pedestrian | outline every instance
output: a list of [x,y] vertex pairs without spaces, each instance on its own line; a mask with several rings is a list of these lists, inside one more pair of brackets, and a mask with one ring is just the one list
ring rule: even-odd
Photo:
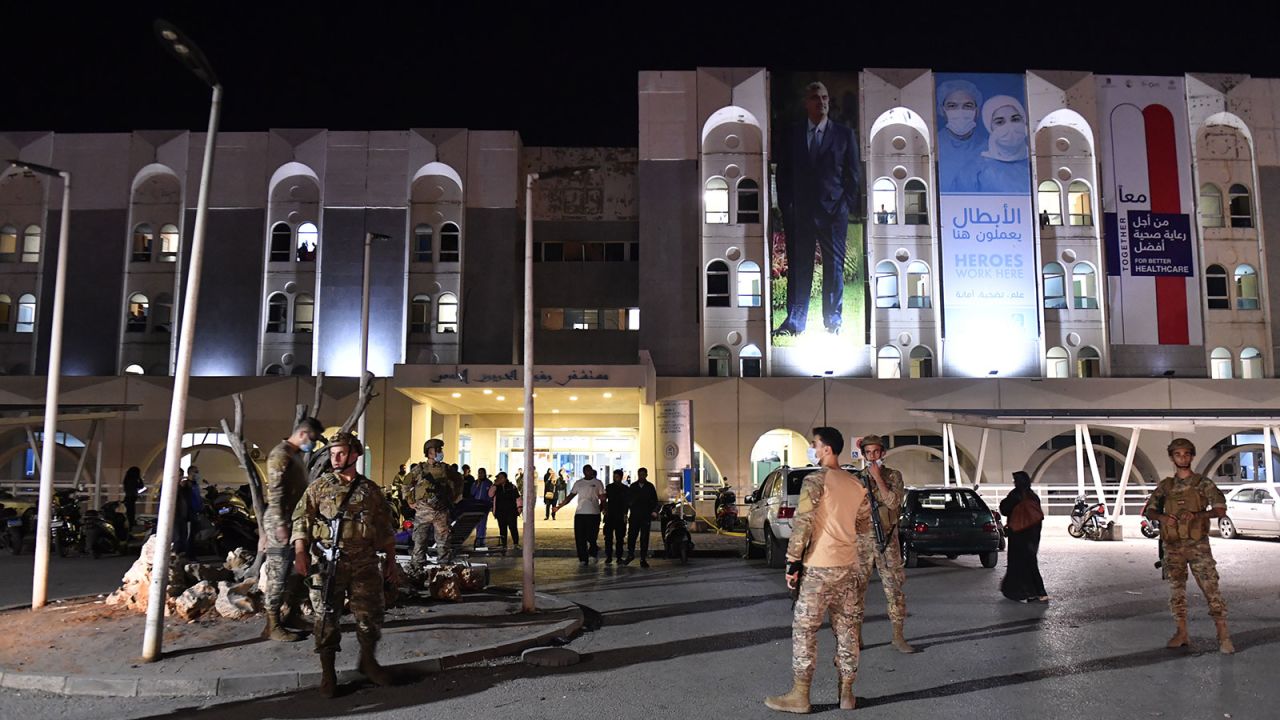
[[474,549],[479,550],[486,547],[487,525],[490,514],[493,508],[493,482],[489,479],[485,468],[479,468],[476,476],[471,482],[468,497],[471,508],[479,512],[483,512],[483,516],[476,526],[474,542]]
[[1008,519],[1007,571],[1001,585],[1001,593],[1013,601],[1045,603],[1049,600],[1038,565],[1038,551],[1043,526],[1044,514],[1040,499],[1031,486],[1031,477],[1024,471],[1013,472],[1014,488],[1000,503],[1000,513]]
[[595,470],[589,465],[583,465],[583,478],[576,481],[565,499],[558,504],[557,509],[560,509],[574,499],[578,499],[574,519],[574,532],[577,555],[581,566],[588,565],[588,557],[597,558],[599,549],[597,539],[600,528],[602,501],[605,496],[605,487],[596,476]]
[[136,526],[136,506],[139,495],[144,491],[145,487],[140,468],[132,465],[126,472],[123,481],[123,502],[125,506],[128,523],[131,532]]
[[[556,499],[557,507],[567,503],[570,476],[566,470],[562,469],[557,474],[555,492],[556,490]],[[555,519],[555,511],[553,508],[552,518]]]
[[426,459],[415,466],[406,480],[406,500],[415,511],[412,538],[413,544],[411,566],[417,573],[426,566],[433,533],[439,562],[446,563],[452,558],[452,549],[449,543],[450,514],[454,507],[461,489],[462,478],[452,467],[444,463],[444,444],[441,439],[432,438],[424,441],[423,450]]
[[191,539],[192,496],[190,479],[183,472],[179,471],[178,491],[176,497],[174,515],[174,552],[191,557],[189,547]]
[[519,485],[509,481],[506,472],[499,472],[490,491],[493,499],[493,513],[498,525],[498,536],[501,547],[505,551],[507,547],[507,538],[509,534],[514,549],[519,550],[519,541],[517,533],[517,518],[521,511],[521,494]]
[[647,560],[652,520],[656,519],[659,505],[655,486],[649,482],[647,467],[637,469],[637,480],[629,487],[627,501],[629,510],[627,556],[622,565],[628,564],[635,558],[636,542],[640,539],[640,567],[649,568]]
[[864,472],[878,504],[880,524],[886,540],[884,551],[880,551],[872,528],[868,527],[859,536],[861,562],[866,580],[861,586],[857,619],[858,637],[861,644],[865,594],[873,568],[878,570],[893,631],[892,645],[902,653],[915,653],[914,649],[904,638],[904,623],[906,613],[904,588],[905,572],[897,526],[905,498],[905,484],[900,471],[883,465],[884,440],[879,435],[869,435],[860,439],[858,444],[867,463]]
[[555,506],[557,501],[556,494],[556,479],[549,467],[543,477],[544,520],[555,518]]
[[301,622],[300,597],[302,590],[302,575],[289,575],[294,564],[293,545],[290,541],[293,513],[308,485],[308,475],[303,456],[313,450],[316,442],[323,434],[324,428],[315,418],[307,417],[295,426],[291,435],[280,442],[269,454],[267,464],[266,505],[262,524],[264,532],[266,581],[264,591],[266,624],[261,637],[275,641],[291,642],[301,640],[302,636],[281,624],[281,612],[287,599],[289,608],[288,617],[294,629],[306,629],[306,624]]
[[[329,597],[323,597],[323,568],[317,567],[317,576],[312,578],[312,600],[316,613],[314,633],[317,651],[320,655],[322,674],[320,694],[332,698],[336,691],[335,660],[341,637],[340,620],[346,603],[355,618],[360,651],[357,669],[375,684],[384,686],[392,683],[392,676],[376,661],[376,647],[384,617],[384,579],[393,580],[396,572],[394,532],[388,504],[377,485],[357,472],[356,468],[363,451],[362,443],[351,433],[338,432],[329,443],[332,468],[307,488],[294,513],[292,538],[295,548],[295,569],[303,576],[309,576],[311,549],[340,551],[337,567],[328,569],[333,574]],[[344,517],[341,537],[329,538],[330,518]],[[385,568],[378,556],[379,550],[386,554]]]
[[788,545],[786,576],[788,587],[798,592],[793,611],[792,642],[793,687],[787,694],[765,698],[766,707],[783,712],[806,713],[810,711],[810,689],[816,664],[817,632],[828,612],[837,643],[836,664],[839,674],[839,701],[841,709],[854,709],[853,685],[858,670],[859,650],[855,619],[865,577],[859,554],[859,533],[871,523],[867,488],[855,477],[841,468],[839,460],[844,444],[843,436],[834,428],[820,427],[813,430],[811,447],[816,452],[818,469],[808,474],[804,479]]
[[621,564],[622,558],[627,516],[629,510],[628,495],[628,488],[623,482],[623,470],[615,469],[612,474],[612,481],[606,488],[604,515],[605,547],[606,551],[606,564],[612,564],[615,554]]
[[1219,591],[1219,578],[1208,537],[1210,519],[1226,516],[1226,502],[1222,492],[1211,480],[1190,470],[1196,453],[1195,445],[1186,438],[1175,438],[1166,449],[1175,467],[1175,475],[1162,479],[1144,506],[1143,515],[1160,523],[1163,569],[1167,574],[1171,592],[1170,607],[1176,622],[1176,632],[1167,644],[1168,648],[1188,646],[1186,590],[1189,569],[1206,598],[1210,616],[1214,619],[1220,652],[1224,654],[1235,653],[1226,622],[1227,606]]
[[475,482],[475,478],[471,473],[471,467],[467,464],[463,464],[461,468],[461,472],[463,480],[463,495],[469,498],[472,494],[473,486]]

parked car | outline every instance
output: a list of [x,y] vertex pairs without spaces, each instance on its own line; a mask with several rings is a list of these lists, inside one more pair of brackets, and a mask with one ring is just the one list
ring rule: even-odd
[[1227,495],[1227,515],[1218,520],[1219,534],[1227,540],[1245,535],[1257,535],[1280,536],[1280,512],[1277,512],[1277,497],[1266,483],[1252,483],[1238,487]]
[[794,515],[804,477],[818,468],[812,466],[793,468],[783,465],[770,473],[756,490],[746,498],[748,509],[746,537],[746,557],[751,558],[765,557],[768,567],[780,568],[785,565],[786,546],[791,536],[791,522]]
[[917,567],[921,556],[944,556],[952,560],[961,555],[978,555],[984,568],[995,568],[1003,542],[997,516],[974,490],[961,487],[908,488],[900,519],[899,531],[904,561],[907,567]]

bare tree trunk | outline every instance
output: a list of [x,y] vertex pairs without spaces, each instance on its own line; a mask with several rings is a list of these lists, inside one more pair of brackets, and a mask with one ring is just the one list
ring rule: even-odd
[[249,456],[248,446],[243,437],[244,416],[243,395],[237,392],[233,397],[234,407],[234,429],[230,427],[225,419],[220,420],[223,431],[228,438],[232,449],[245,473],[250,489],[258,531],[259,545],[255,554],[255,561],[250,577],[256,578],[266,555],[261,549],[266,537],[264,525],[264,517],[266,509],[261,486],[261,479],[256,467]]
[[[373,372],[367,372],[361,377],[359,393],[356,404],[349,416],[340,427],[340,432],[350,432],[357,424],[361,415],[366,411],[371,401],[376,395],[373,390],[372,381],[374,377]],[[309,459],[309,480],[313,482],[321,475],[330,469],[329,458],[329,449],[327,445],[324,447],[314,451]],[[361,438],[362,443],[366,440]]]

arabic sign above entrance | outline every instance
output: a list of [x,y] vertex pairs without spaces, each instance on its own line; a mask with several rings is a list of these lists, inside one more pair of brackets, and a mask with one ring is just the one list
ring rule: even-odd
[[[407,366],[397,366],[396,375],[397,384],[405,385],[453,387],[466,386],[521,386],[523,382],[523,367],[508,365],[461,365]],[[534,385],[551,386],[645,387],[644,367],[638,366],[537,366],[533,371]]]

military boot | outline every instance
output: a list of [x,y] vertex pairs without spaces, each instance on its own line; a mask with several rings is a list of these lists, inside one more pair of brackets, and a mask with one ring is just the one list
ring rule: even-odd
[[314,623],[306,618],[301,609],[296,607],[289,610],[288,614],[283,616],[283,625],[288,629],[302,632],[314,630]]
[[1176,617],[1177,628],[1175,633],[1168,642],[1166,647],[1172,649],[1189,645],[1189,639],[1187,629],[1187,621],[1185,616]]
[[261,637],[274,641],[283,642],[294,642],[302,639],[301,635],[288,629],[281,623],[279,611],[267,611],[266,615],[267,619],[266,625],[262,633]]
[[893,627],[893,636],[892,645],[902,653],[907,654],[916,653],[915,649],[905,639],[902,623],[895,623]]
[[784,695],[767,697],[764,702],[768,708],[783,712],[802,714],[810,713],[810,690],[811,680],[803,680],[796,678],[790,691]]
[[1225,618],[1215,619],[1216,632],[1221,654],[1234,654],[1235,650],[1231,639],[1229,635]]
[[335,667],[336,651],[332,649],[322,649],[318,652],[320,654],[322,677],[319,689],[320,694],[326,698],[333,698],[336,693],[337,687]]
[[839,705],[840,709],[847,710],[855,709],[856,702],[856,698],[853,691],[854,678],[847,678],[841,677],[839,683]]
[[378,686],[391,686],[394,682],[391,673],[377,662],[375,655],[376,647],[376,639],[361,637],[359,641],[360,645],[360,654],[359,663],[357,668],[365,677]]

